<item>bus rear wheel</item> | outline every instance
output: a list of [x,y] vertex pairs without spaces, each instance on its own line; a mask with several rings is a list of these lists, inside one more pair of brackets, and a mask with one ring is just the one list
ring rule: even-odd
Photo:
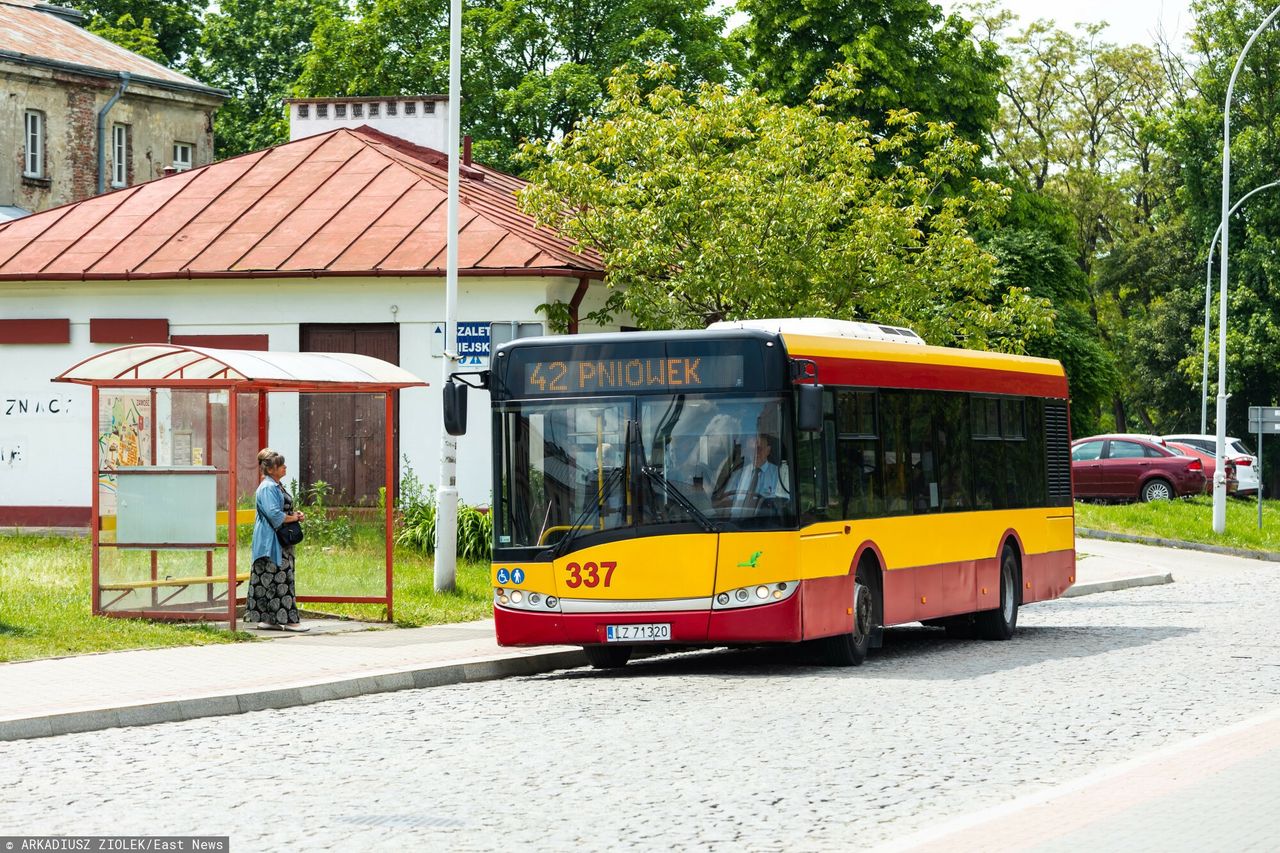
[[1018,611],[1018,563],[1016,554],[1011,547],[1006,547],[1001,556],[1000,605],[997,609],[974,614],[974,627],[979,638],[989,640],[1007,640],[1011,638],[1016,628]]
[[588,662],[594,669],[610,669],[624,667],[631,657],[633,647],[614,645],[596,645],[582,647]]
[[876,616],[879,611],[876,599],[877,592],[873,574],[864,562],[858,567],[855,577],[853,604],[853,627],[850,633],[825,638],[822,642],[825,662],[833,666],[858,666],[864,662],[876,632]]

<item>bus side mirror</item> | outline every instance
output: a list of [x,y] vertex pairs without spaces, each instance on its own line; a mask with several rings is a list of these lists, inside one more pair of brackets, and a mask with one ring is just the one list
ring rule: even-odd
[[817,432],[823,429],[823,386],[816,384],[796,385],[797,403],[797,412],[798,430],[808,432]]
[[467,385],[450,379],[443,387],[443,413],[445,430],[450,434],[456,436],[465,435],[467,426]]

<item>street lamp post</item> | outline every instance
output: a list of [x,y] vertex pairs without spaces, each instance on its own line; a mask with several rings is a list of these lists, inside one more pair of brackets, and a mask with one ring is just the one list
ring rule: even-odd
[[1216,414],[1216,465],[1213,494],[1213,529],[1220,534],[1226,531],[1226,489],[1225,450],[1227,403],[1226,363],[1227,293],[1229,255],[1229,231],[1227,224],[1230,214],[1230,106],[1235,83],[1246,55],[1259,35],[1280,12],[1279,4],[1251,34],[1236,62],[1228,86],[1224,104],[1224,131],[1220,230],[1222,243],[1220,277],[1218,387]]
[[[458,279],[459,188],[460,130],[461,0],[451,0],[450,11],[448,150],[447,243],[445,312],[445,335],[441,390],[447,386],[455,368],[457,356],[457,301]],[[437,494],[436,533],[433,578],[433,586],[436,591],[449,591],[455,588],[458,496],[456,474],[457,439],[442,428],[440,483]]]
[[[1200,435],[1206,434],[1207,426],[1207,413],[1209,356],[1208,352],[1211,316],[1210,312],[1211,300],[1211,281],[1214,252],[1223,227],[1220,223],[1211,240],[1206,267],[1206,277],[1203,346],[1202,385]],[[1237,201],[1227,216],[1234,215],[1249,198],[1258,193],[1280,185],[1280,181],[1275,181],[1256,188]]]

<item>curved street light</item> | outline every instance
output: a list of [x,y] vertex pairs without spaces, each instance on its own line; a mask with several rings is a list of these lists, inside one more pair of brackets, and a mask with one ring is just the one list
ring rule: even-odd
[[[1222,228],[1220,223],[1210,242],[1206,271],[1203,349],[1201,417],[1200,426],[1200,435],[1206,434],[1207,426],[1207,414],[1209,354],[1208,355],[1211,316],[1211,279],[1214,254]],[[1258,193],[1268,189],[1280,186],[1280,181],[1275,181],[1256,188],[1237,201],[1227,216],[1233,215],[1249,198]]]
[[1220,230],[1222,243],[1219,300],[1219,350],[1218,391],[1216,403],[1216,442],[1215,453],[1216,465],[1213,494],[1213,530],[1220,534],[1226,531],[1226,490],[1225,447],[1227,406],[1226,357],[1227,300],[1229,230],[1227,224],[1230,214],[1230,106],[1235,83],[1246,55],[1259,35],[1280,13],[1279,4],[1251,34],[1236,62],[1228,86],[1224,104],[1224,131]]

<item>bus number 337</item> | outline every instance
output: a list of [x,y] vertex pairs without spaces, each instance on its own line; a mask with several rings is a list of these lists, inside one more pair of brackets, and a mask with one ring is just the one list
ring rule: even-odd
[[603,561],[599,563],[589,562],[581,564],[574,562],[568,563],[565,568],[569,575],[565,585],[570,588],[576,588],[581,587],[594,588],[598,586],[610,587],[613,574],[617,566],[616,562]]

